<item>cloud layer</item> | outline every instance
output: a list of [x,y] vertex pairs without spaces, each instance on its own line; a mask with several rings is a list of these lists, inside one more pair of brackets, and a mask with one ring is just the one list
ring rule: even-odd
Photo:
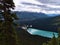
[[23,11],[36,12],[42,12],[48,14],[60,14],[60,1],[58,0],[14,0],[16,7],[15,6],[15,11]]

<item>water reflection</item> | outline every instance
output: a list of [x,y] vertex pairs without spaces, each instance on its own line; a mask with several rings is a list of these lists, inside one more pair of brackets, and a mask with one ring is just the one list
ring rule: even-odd
[[39,35],[45,37],[52,38],[53,36],[53,32],[55,35],[55,37],[58,37],[58,33],[54,32],[47,31],[41,30],[30,28],[27,29],[27,30],[30,34],[35,35]]

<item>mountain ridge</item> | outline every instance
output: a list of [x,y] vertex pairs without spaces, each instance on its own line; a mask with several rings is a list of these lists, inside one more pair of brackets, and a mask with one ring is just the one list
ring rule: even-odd
[[[53,24],[53,21],[56,17],[60,17],[60,15],[57,16],[54,16],[54,17],[49,17],[49,16],[47,16],[46,14],[43,13],[41,14],[39,13],[40,15],[43,15],[42,17],[40,16],[40,17],[36,15],[36,16],[34,15],[35,13],[31,13],[30,11],[28,14],[27,12],[22,12],[20,13],[20,12],[18,12],[19,14],[17,14],[19,18],[19,20],[17,21],[20,25],[31,25],[34,26],[32,28],[42,29],[41,30],[54,31],[54,32],[57,32],[56,26],[51,24]],[[29,14],[29,16],[26,17],[26,13],[27,15]],[[34,18],[34,16],[35,16],[35,19],[34,20],[32,18]],[[20,19],[20,15],[21,15],[21,19]],[[27,20],[24,19],[26,18]],[[38,17],[36,18],[36,16]],[[29,19],[31,19],[30,21]],[[25,14],[25,17],[24,17]],[[33,16],[31,17],[31,16]],[[44,17],[44,16],[46,16]],[[17,12],[16,12],[17,13]],[[43,14],[44,14],[44,15]],[[30,17],[30,18],[29,17]],[[39,17],[39,18],[38,18]],[[41,17],[41,18],[40,18]],[[29,18],[29,19],[28,19]],[[55,22],[56,22],[56,21]]]
[[39,13],[31,12],[16,12],[18,11],[14,12],[17,14],[18,18],[24,21],[24,20],[28,21],[26,20],[34,20],[40,18],[44,18],[49,17],[47,15],[43,13]]

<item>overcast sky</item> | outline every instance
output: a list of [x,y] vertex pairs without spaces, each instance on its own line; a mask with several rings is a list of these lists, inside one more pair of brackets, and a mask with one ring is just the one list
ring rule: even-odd
[[48,14],[60,14],[60,0],[14,0],[16,7],[15,6],[15,11],[23,11],[36,12],[42,12]]

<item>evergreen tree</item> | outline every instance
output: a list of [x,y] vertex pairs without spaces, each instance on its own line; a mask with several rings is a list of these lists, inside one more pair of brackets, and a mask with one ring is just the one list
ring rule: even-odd
[[59,45],[58,41],[54,34],[53,33],[53,38],[49,41],[47,43],[43,43],[43,44],[48,45]]
[[47,45],[60,45],[60,17],[57,17],[55,18],[53,23],[55,24],[52,24],[57,26],[58,36],[56,39],[54,34],[53,33],[53,38],[45,45],[49,44]]
[[57,40],[59,41],[57,41],[59,45],[60,45],[60,15],[58,18],[57,16],[54,20],[54,25],[56,25],[57,26],[58,36]]
[[17,35],[15,30],[14,21],[16,19],[17,19],[15,14],[11,12],[11,9],[14,9],[15,6],[13,0],[0,0],[0,17],[3,17],[1,18],[0,19],[0,45],[18,45],[18,40]]
[[53,33],[53,38],[51,40],[51,44],[54,45],[58,45],[58,43],[57,39]]

